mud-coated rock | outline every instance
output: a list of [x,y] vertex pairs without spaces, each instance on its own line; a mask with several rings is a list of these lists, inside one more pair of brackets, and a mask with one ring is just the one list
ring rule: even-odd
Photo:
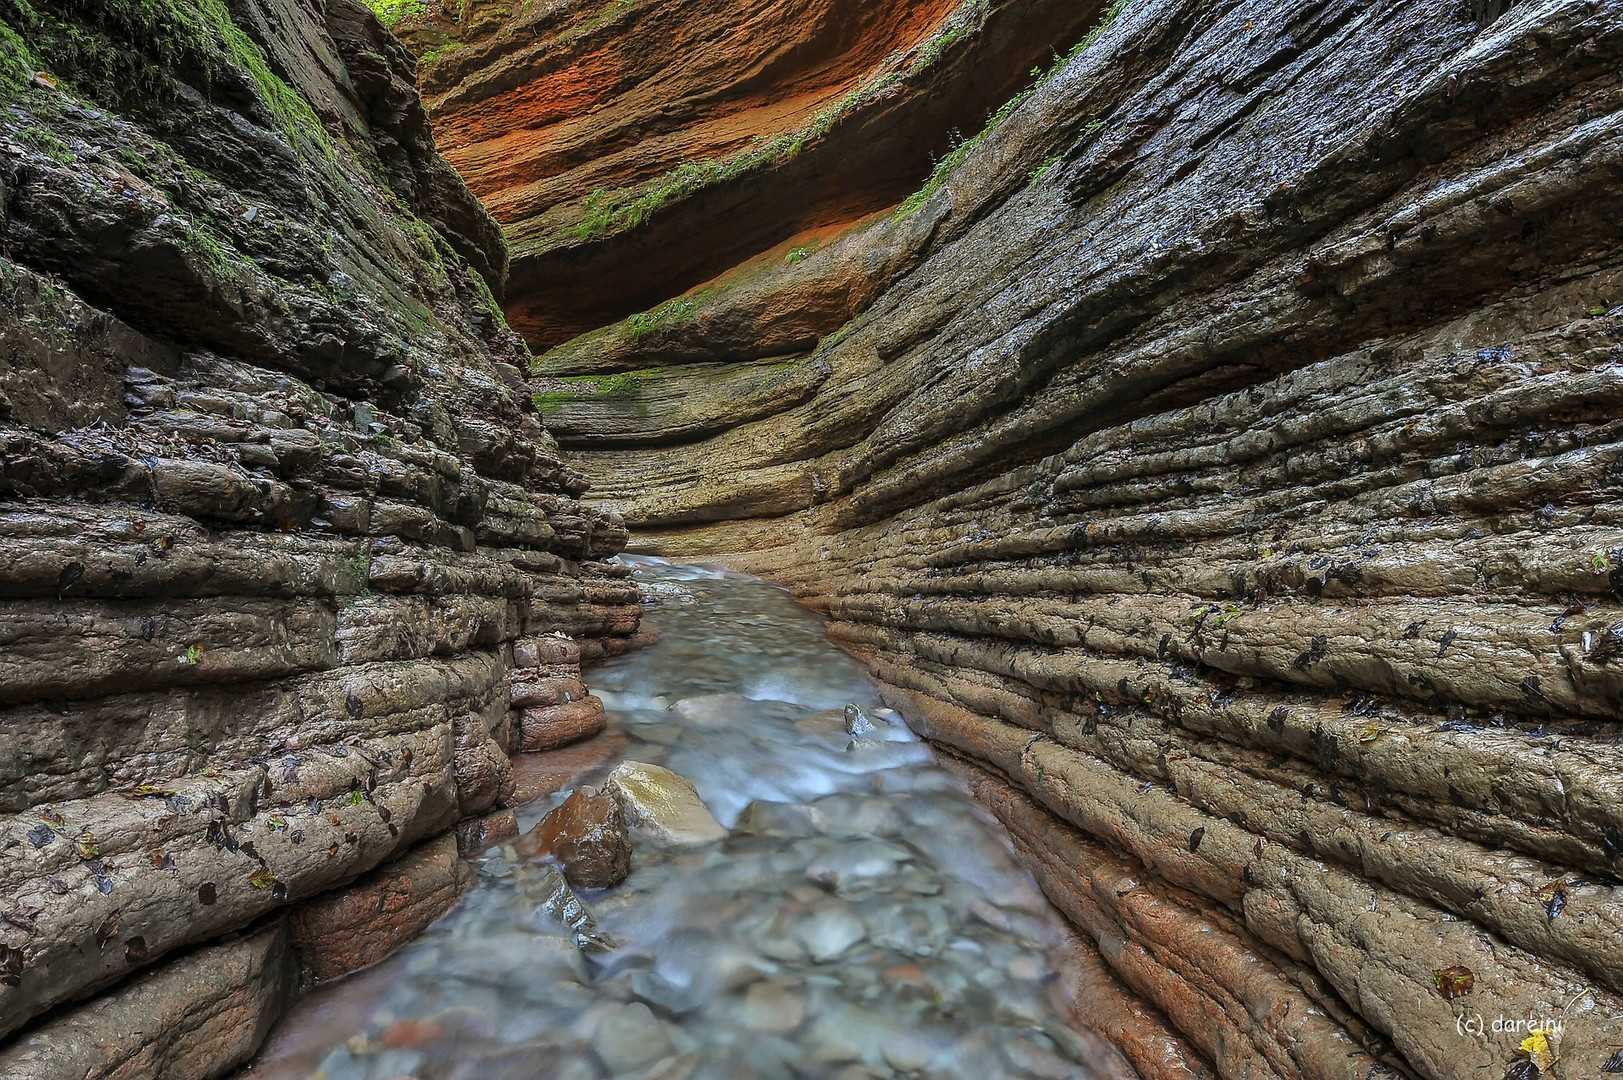
[[25,1036],[0,1047],[0,1075],[19,1080],[75,1080],[161,1077],[165,1080],[214,1080],[247,1061],[296,991],[298,975],[285,918],[232,942],[207,946],[107,994],[93,1002],[68,1009]]
[[460,857],[456,836],[445,835],[419,846],[398,860],[385,864],[342,889],[300,903],[291,914],[292,941],[303,969],[312,981],[323,982],[377,963],[400,948],[455,905],[474,880],[474,871]]
[[629,873],[632,847],[624,813],[617,799],[589,788],[577,790],[544,817],[516,846],[521,854],[531,857],[550,857],[558,861],[569,884],[577,888],[607,888],[622,883]]

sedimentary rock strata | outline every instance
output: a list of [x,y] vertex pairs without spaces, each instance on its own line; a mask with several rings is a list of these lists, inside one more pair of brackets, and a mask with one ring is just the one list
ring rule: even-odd
[[[1133,0],[993,120],[911,200],[795,251],[761,242],[714,286],[558,346],[537,361],[553,381],[541,401],[567,452],[646,552],[728,559],[774,577],[831,617],[831,633],[872,667],[911,722],[962,763],[1044,884],[1120,982],[1188,1041],[1132,1056],[1150,1074],[1211,1070],[1224,1077],[1360,1077],[1597,1076],[1623,1046],[1620,862],[1623,845],[1623,442],[1623,84],[1623,8],[1602,2],[1234,4]],[[1522,1047],[1531,1017],[1554,1053]]]
[[1081,35],[1103,5],[1052,0],[904,0],[883,4],[844,0],[572,4],[516,4],[508,0],[474,0],[449,17],[403,23],[399,31],[423,56],[425,98],[446,155],[507,230],[514,251],[506,315],[535,348],[547,347],[693,288],[768,247],[881,210],[905,196],[958,129],[973,126],[1026,78],[1026,71]]
[[[592,707],[578,665],[629,647],[641,610],[624,568],[606,563],[626,539],[618,517],[579,502],[587,482],[559,459],[525,389],[526,350],[495,309],[507,262],[500,230],[435,151],[407,53],[358,0],[213,0],[165,12],[150,4],[0,3],[0,236],[0,539],[0,1039],[0,1071],[9,1076],[218,1076],[250,1055],[301,974],[324,978],[378,958],[451,905],[468,879],[448,830],[466,818],[465,836],[501,836],[514,788],[508,753],[541,746],[523,734],[548,722],[585,735]],[[372,870],[351,895],[330,893]]]

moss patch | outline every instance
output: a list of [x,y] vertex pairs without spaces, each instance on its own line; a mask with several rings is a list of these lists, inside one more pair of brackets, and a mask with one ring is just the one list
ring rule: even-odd
[[404,19],[421,19],[427,15],[427,7],[426,0],[364,0],[386,27],[392,28]]
[[39,67],[61,78],[65,87],[116,112],[163,121],[177,103],[182,80],[208,96],[227,86],[250,86],[289,138],[328,148],[325,132],[308,103],[271,69],[261,49],[233,20],[223,0],[0,0],[0,62],[9,83]]

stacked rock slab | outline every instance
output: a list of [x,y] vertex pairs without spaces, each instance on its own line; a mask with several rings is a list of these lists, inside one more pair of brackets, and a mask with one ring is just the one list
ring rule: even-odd
[[1192,1049],[1181,1066],[1114,1024],[1146,1074],[1213,1070],[1224,1078],[1603,1077],[1623,1060],[1623,230],[1623,6],[1579,0],[1226,3],[1131,0],[1069,60],[1003,113],[920,198],[797,259],[778,256],[679,319],[622,323],[561,347],[545,364],[614,381],[615,393],[557,405],[570,454],[650,553],[733,558],[792,587],[885,682],[890,700],[959,765],[1116,979]]
[[[449,831],[460,819],[497,811],[513,795],[508,753],[524,748],[531,712],[592,702],[579,682],[579,660],[623,651],[638,626],[638,590],[608,559],[626,540],[619,518],[579,502],[587,483],[564,463],[532,410],[522,373],[529,354],[494,307],[507,260],[499,230],[433,148],[408,55],[358,0],[219,0],[177,5],[0,2],[0,543],[0,1075],[220,1075],[250,1053],[305,968],[323,977],[377,958],[453,902],[465,881]],[[538,642],[551,642],[552,699],[532,690]],[[348,894],[329,892],[408,852]]]

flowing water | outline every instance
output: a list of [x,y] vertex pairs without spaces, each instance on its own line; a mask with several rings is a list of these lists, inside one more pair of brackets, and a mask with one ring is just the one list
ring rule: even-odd
[[[729,572],[631,559],[650,594],[658,644],[594,669],[587,676],[629,744],[620,758],[662,765],[690,779],[730,836],[697,849],[665,849],[640,841],[624,885],[583,897],[617,947],[603,956],[581,954],[544,907],[553,877],[497,846],[478,862],[479,884],[455,911],[394,958],[307,996],[280,1025],[252,1076],[332,1080],[496,1080],[654,1078],[1086,1077],[1087,1046],[1064,1025],[1063,977],[1052,965],[1063,937],[1060,920],[1014,860],[1006,838],[957,781],[879,703],[870,681],[827,637],[820,621],[767,583]],[[862,740],[847,735],[842,708],[853,701],[869,711],[877,729]],[[562,792],[519,811],[526,829],[564,797]],[[619,757],[580,779],[601,778]]]

